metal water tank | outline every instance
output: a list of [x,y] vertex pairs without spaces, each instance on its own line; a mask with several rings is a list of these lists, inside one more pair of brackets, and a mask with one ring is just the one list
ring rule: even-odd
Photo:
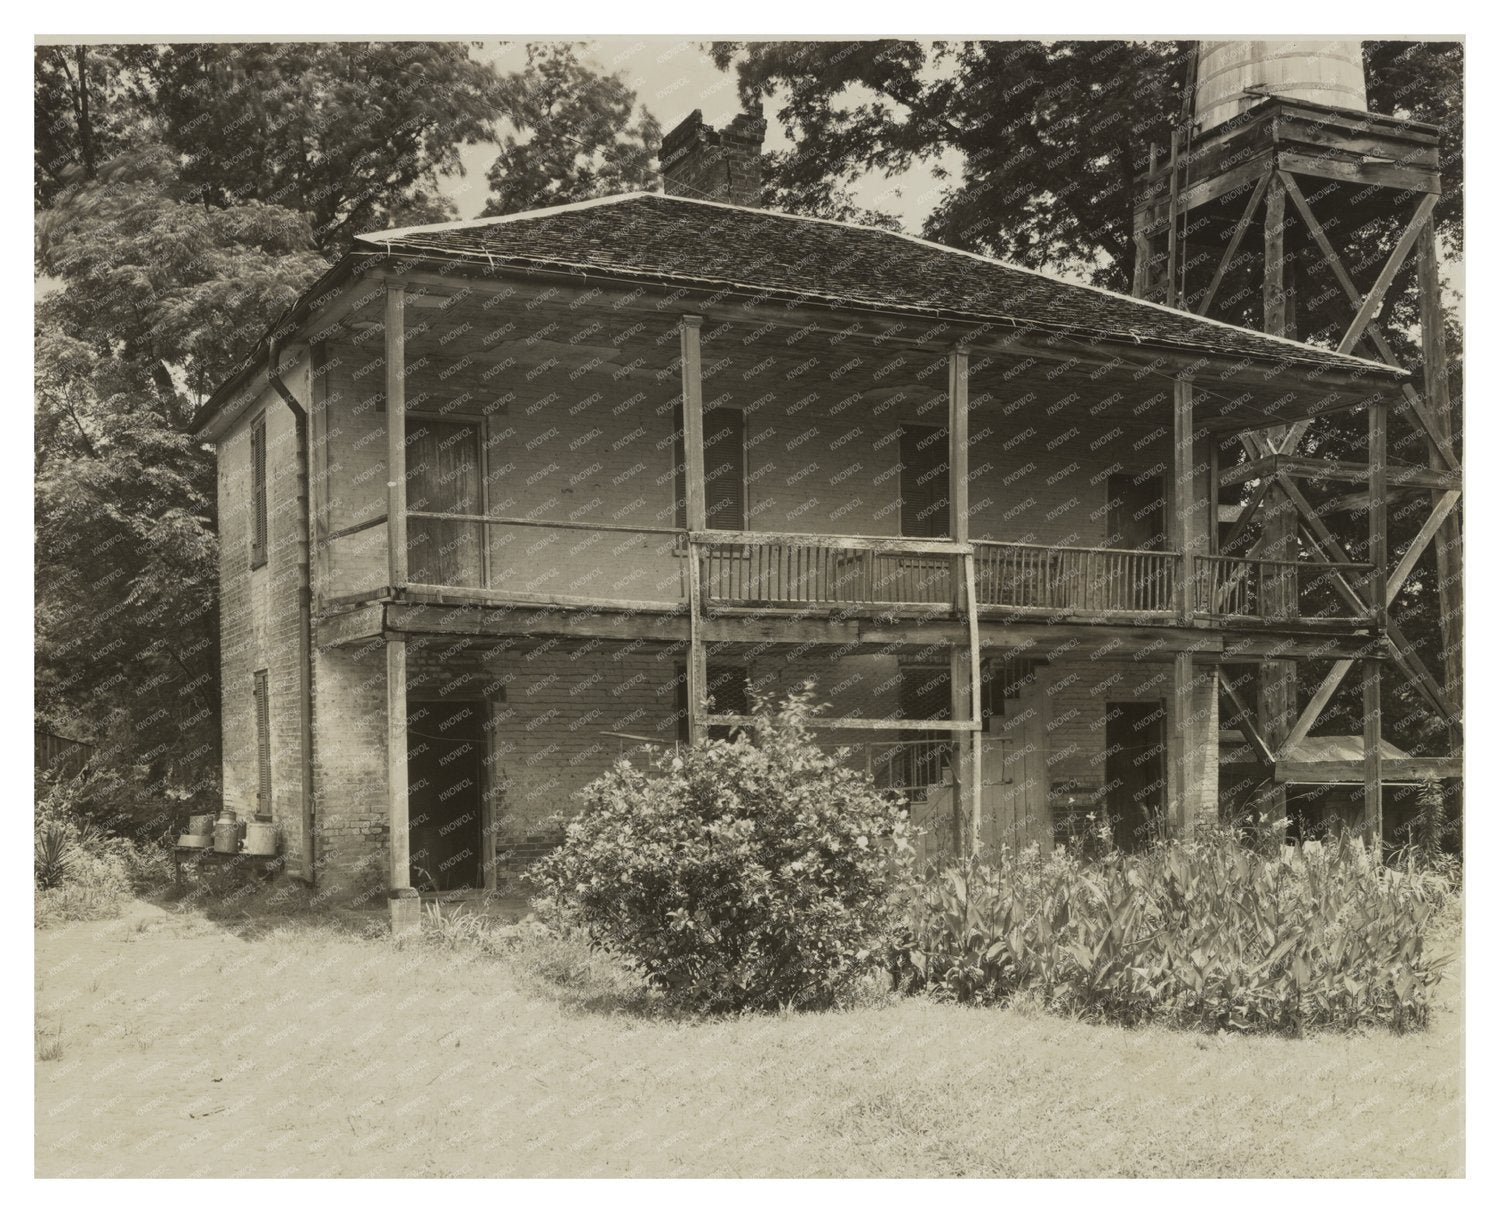
[[1200,42],[1193,110],[1201,131],[1211,129],[1253,104],[1257,97],[1245,94],[1247,89],[1349,109],[1366,110],[1367,104],[1361,45],[1357,40],[1308,40],[1292,41],[1229,40]]

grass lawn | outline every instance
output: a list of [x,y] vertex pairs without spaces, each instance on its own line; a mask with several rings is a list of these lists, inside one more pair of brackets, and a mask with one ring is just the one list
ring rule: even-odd
[[307,916],[229,924],[136,901],[121,919],[37,931],[37,1174],[44,1176],[1454,1176],[1463,1170],[1462,1042],[1458,971],[1449,972],[1430,1030],[1401,1038],[1384,1032],[1308,1039],[1227,1038],[1092,1026],[1039,1014],[879,999],[849,1012],[691,1022],[640,1014],[602,964],[567,967],[555,946],[500,958],[366,937],[327,918]]

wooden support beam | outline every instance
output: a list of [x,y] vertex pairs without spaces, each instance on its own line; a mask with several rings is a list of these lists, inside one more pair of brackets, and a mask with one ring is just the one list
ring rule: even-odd
[[[680,320],[684,473],[686,496],[686,519],[689,532],[702,532],[707,528],[704,452],[701,344],[702,316],[684,315]],[[687,662],[687,703],[689,744],[696,744],[705,738],[704,714],[707,706],[707,674],[703,624],[702,550],[690,543],[687,558],[689,613],[689,650]]]
[[953,646],[950,650],[950,708],[955,725],[964,724],[970,727],[954,731],[955,758],[954,769],[956,795],[954,829],[956,853],[972,855],[979,845],[976,829],[980,812],[978,789],[975,780],[975,755],[978,748],[975,732],[980,722],[971,715],[971,650],[964,646]]
[[1193,727],[1192,708],[1193,655],[1185,652],[1176,654],[1173,661],[1172,708],[1171,780],[1177,811],[1176,827],[1179,837],[1191,837],[1195,823],[1191,791],[1192,786],[1193,748],[1199,730]]
[[388,579],[390,585],[398,588],[406,585],[408,564],[406,479],[405,324],[405,287],[398,282],[387,280],[385,290],[384,334],[385,386],[385,408],[387,439],[387,523]]
[[[1323,256],[1323,264],[1327,265],[1349,300],[1357,309],[1363,305],[1364,298],[1348,273],[1293,176],[1287,173],[1281,173],[1288,194],[1299,210]],[[1400,387],[1407,404],[1407,415],[1420,433],[1428,437],[1434,444],[1444,465],[1450,470],[1458,471],[1458,464],[1451,445],[1412,385],[1404,384]],[[1376,324],[1367,324],[1363,334],[1386,363],[1395,366],[1400,363]],[[1284,449],[1293,450],[1307,429],[1307,422],[1298,422],[1289,431]]]
[[1263,227],[1264,245],[1264,273],[1262,291],[1263,330],[1275,336],[1288,336],[1288,300],[1285,284],[1286,257],[1285,252],[1286,202],[1288,191],[1288,174],[1279,172],[1271,177],[1266,194],[1266,209]]
[[957,345],[949,353],[948,402],[949,466],[949,535],[954,543],[968,544],[970,530],[969,487],[969,350]]
[[1181,128],[1175,125],[1171,130],[1169,157],[1169,190],[1167,238],[1167,276],[1165,286],[1165,303],[1170,307],[1176,307],[1178,299],[1179,277],[1181,271],[1179,250],[1180,158]]
[[[1280,475],[1285,475],[1307,480],[1367,484],[1370,478],[1370,467],[1364,463],[1295,456],[1288,453],[1274,453],[1239,464],[1222,472],[1220,484],[1229,487]],[[1387,486],[1433,489],[1443,491],[1459,487],[1457,474],[1448,471],[1407,464],[1391,465],[1387,464]],[[1383,401],[1379,407],[1389,407]]]
[[[1435,221],[1431,217],[1421,231],[1418,254],[1419,311],[1423,353],[1423,393],[1433,432],[1428,463],[1435,468],[1452,464],[1452,409],[1448,379],[1448,366]],[[1464,635],[1463,556],[1460,517],[1450,504],[1438,533],[1435,555],[1445,693],[1451,703],[1463,702],[1463,653]],[[1456,753],[1462,741],[1458,729],[1450,727],[1450,746]],[[1434,496],[1434,513],[1442,506],[1439,497]]]
[[1259,760],[1265,766],[1274,768],[1275,758],[1268,745],[1256,729],[1252,721],[1253,713],[1250,707],[1240,695],[1234,684],[1229,680],[1223,667],[1219,666],[1217,673],[1219,683],[1237,710],[1236,725]]
[[[817,717],[810,721],[812,727],[820,729],[903,732],[950,732],[958,735],[975,732],[979,726],[973,721],[940,719],[918,720],[895,718]],[[754,716],[708,713],[703,717],[705,724],[747,727],[757,724]]]
[[1229,533],[1220,543],[1220,552],[1227,552],[1245,535],[1254,521],[1272,486],[1272,479],[1268,477],[1261,480],[1250,501],[1244,506]]
[[[1388,616],[1385,623],[1389,655],[1439,714],[1447,721],[1457,722],[1457,710],[1448,700],[1395,621]],[[1351,563],[1345,550],[1318,516],[1291,479],[1283,477],[1280,482],[1301,513],[1305,524],[1303,529],[1311,546],[1327,560],[1334,562]],[[1364,602],[1361,596],[1341,575],[1336,575],[1329,582],[1351,607]]]
[[391,636],[386,639],[386,732],[388,803],[389,888],[392,894],[393,923],[398,912],[396,894],[411,889],[409,805],[407,672],[407,650],[405,637]]
[[[1362,759],[1351,761],[1332,760],[1302,762],[1278,761],[1275,776],[1279,781],[1309,785],[1332,784],[1364,784],[1364,764]],[[1432,758],[1397,758],[1381,756],[1381,784],[1420,783],[1463,777],[1462,758],[1455,756]]]
[[1210,283],[1194,309],[1200,315],[1207,315],[1226,274],[1232,266],[1244,237],[1259,206],[1266,193],[1273,174],[1267,171],[1260,176],[1233,232],[1230,241]]
[[1173,494],[1171,515],[1172,535],[1170,550],[1180,553],[1182,558],[1176,562],[1175,604],[1179,620],[1186,624],[1194,617],[1191,590],[1191,554],[1195,549],[1194,504],[1194,448],[1193,387],[1191,378],[1179,376],[1174,381],[1172,490]]
[[1399,589],[1409,577],[1421,555],[1441,529],[1446,520],[1459,501],[1460,494],[1456,489],[1437,495],[1435,507],[1389,576],[1385,597],[1387,608],[1391,605]]
[[318,618],[314,625],[315,644],[320,650],[368,641],[382,635],[383,609],[379,603],[362,605],[349,610]]
[[1381,687],[1381,661],[1367,658],[1363,664],[1363,735],[1364,757],[1363,767],[1364,799],[1363,833],[1367,844],[1379,849],[1383,835],[1382,789],[1383,777]]
[[1371,506],[1367,516],[1368,528],[1368,545],[1367,560],[1371,567],[1368,580],[1368,600],[1373,608],[1377,627],[1383,628],[1387,615],[1386,585],[1388,568],[1387,433],[1389,408],[1383,401],[1370,404],[1368,419],[1368,447]]
[[[1264,252],[1262,310],[1262,329],[1275,336],[1295,337],[1285,239],[1287,195],[1296,186],[1286,173],[1277,171],[1268,186],[1264,227]],[[1279,657],[1262,663],[1258,671],[1257,690],[1258,721],[1269,748],[1276,751],[1282,744],[1296,716],[1297,663]],[[1271,486],[1263,511],[1261,536],[1254,553],[1270,560],[1296,560],[1296,520],[1278,483]],[[1296,614],[1296,581],[1293,569],[1266,578],[1261,590],[1263,615],[1284,621]],[[1270,822],[1287,818],[1285,787],[1273,781],[1261,795],[1258,808]],[[1287,433],[1286,428],[1273,428],[1260,433],[1258,447],[1264,451],[1278,451]]]
[[[955,606],[963,611],[967,644],[953,649],[952,677],[953,718],[970,720],[976,728],[982,727],[982,659],[980,647],[974,553],[969,545],[970,525],[969,486],[969,351],[958,345],[949,352],[948,402],[950,538],[967,550],[955,559]],[[982,744],[972,733],[958,735],[959,759],[958,770],[960,810],[966,823],[970,855],[981,846],[983,829]]]
[[1356,315],[1337,347],[1340,353],[1350,353],[1358,343],[1370,323],[1378,314],[1396,274],[1406,259],[1421,229],[1427,222],[1437,202],[1437,194],[1428,194],[1419,201],[1414,213],[1371,288],[1358,308]]
[[1307,737],[1354,663],[1353,659],[1341,659],[1335,663],[1296,721],[1280,747],[1280,754],[1287,754]]

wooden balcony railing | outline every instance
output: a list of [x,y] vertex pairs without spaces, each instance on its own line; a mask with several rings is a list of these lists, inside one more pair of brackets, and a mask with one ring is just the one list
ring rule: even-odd
[[1194,558],[1191,590],[1194,613],[1214,619],[1254,619],[1263,621],[1318,620],[1333,622],[1366,621],[1372,614],[1364,588],[1371,565],[1362,564],[1272,560],[1247,557],[1198,555]]
[[747,606],[933,606],[953,603],[956,565],[960,549],[948,541],[845,536],[774,535],[757,533],[715,533],[712,539],[694,539],[694,546],[702,560],[702,585],[706,601]]
[[979,605],[1014,608],[1052,613],[1167,614],[1175,610],[1176,569],[1181,558],[1174,553],[1137,550],[1060,547],[1009,543],[975,542],[976,586]]
[[[691,534],[676,528],[635,524],[451,514],[416,510],[409,511],[409,591],[490,600],[657,606],[688,600],[688,555],[697,560],[702,602],[715,608],[870,608],[949,609],[962,601],[965,559],[972,551],[977,608],[1059,617],[1130,618],[1159,623],[1177,616],[1182,555],[1168,552],[977,541],[970,547],[942,539],[714,531]],[[1344,624],[1368,622],[1368,565],[1196,555],[1189,558],[1188,591],[1191,615],[1207,620],[1279,622],[1313,620]],[[349,535],[369,533],[365,526],[349,529]]]

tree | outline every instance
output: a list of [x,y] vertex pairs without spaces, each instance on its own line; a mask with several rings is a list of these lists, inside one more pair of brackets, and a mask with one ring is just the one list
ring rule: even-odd
[[[845,218],[839,194],[865,173],[896,174],[920,162],[949,182],[922,233],[931,239],[1038,268],[1082,272],[1099,285],[1128,291],[1133,267],[1132,199],[1149,166],[1151,148],[1165,149],[1180,116],[1193,42],[1056,41],[715,42],[715,63],[736,71],[743,100],[778,97],[776,114],[795,150],[767,157],[767,177],[776,205],[803,213]],[[1461,169],[1461,47],[1456,44],[1369,43],[1366,52],[1372,108],[1443,123],[1453,137],[1444,173],[1457,186]],[[1461,202],[1461,189],[1450,189],[1440,220],[1448,238]],[[947,177],[942,161],[956,152],[962,164],[955,177]]]
[[306,214],[318,249],[339,253],[357,232],[400,224],[453,219],[453,206],[441,192],[440,176],[462,171],[457,148],[466,143],[492,141],[499,108],[499,79],[491,67],[471,58],[466,43],[371,43],[182,44],[165,48],[149,72],[150,104],[160,122],[163,141],[184,158],[179,178],[191,197],[213,208],[258,201]]
[[95,179],[98,167],[127,146],[139,114],[132,84],[155,56],[155,48],[147,46],[78,45],[70,46],[39,46],[34,52],[34,144],[35,200],[38,206],[49,206],[64,190]]
[[483,214],[498,215],[652,187],[656,181],[655,157],[661,135],[659,124],[644,107],[637,107],[636,93],[615,73],[601,74],[582,61],[574,43],[528,44],[526,69],[504,76],[499,92],[503,112],[516,129],[501,142],[501,151],[487,173],[492,195]]
[[34,95],[38,136],[36,265],[41,296],[36,330],[36,692],[38,717],[62,733],[96,742],[95,758],[117,775],[137,818],[154,815],[169,795],[212,789],[218,778],[219,695],[214,461],[184,430],[194,410],[357,230],[390,222],[448,217],[438,176],[457,167],[457,147],[466,139],[491,137],[498,77],[459,44],[108,47],[48,47],[38,52]]
[[713,54],[720,68],[736,67],[742,96],[748,101],[785,90],[777,115],[796,150],[768,158],[767,173],[776,203],[788,209],[843,218],[837,192],[863,173],[900,173],[919,162],[947,180],[942,157],[958,152],[963,164],[923,229],[931,239],[1029,265],[1083,270],[1103,285],[1128,285],[1133,258],[1129,199],[1148,165],[1150,144],[1166,144],[1181,102],[1189,43],[972,41],[924,43],[880,40],[864,42],[714,43]]

